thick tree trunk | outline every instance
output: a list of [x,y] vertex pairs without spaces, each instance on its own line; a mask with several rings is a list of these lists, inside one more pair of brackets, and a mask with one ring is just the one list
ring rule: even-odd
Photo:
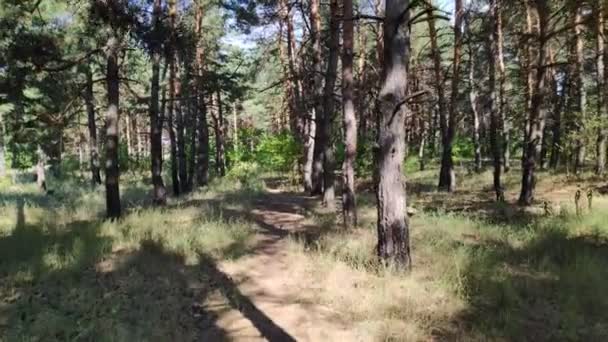
[[[584,24],[580,24],[583,20],[580,6],[577,2],[574,6],[575,15],[573,16],[575,33],[575,73],[573,74],[576,90],[576,102],[575,111],[578,115],[577,123],[576,127],[579,134],[583,134],[585,128],[584,124],[586,117],[586,93],[584,81],[584,51],[583,32]],[[576,156],[574,170],[577,174],[581,172],[584,165],[586,150],[584,139],[582,137],[578,137],[575,142],[576,144]]]
[[530,53],[529,62],[534,61],[535,66],[530,65],[527,70],[531,75],[527,77],[532,83],[530,89],[530,105],[527,123],[527,131],[524,149],[521,191],[518,202],[522,205],[531,205],[534,199],[534,193],[536,181],[536,177],[535,173],[541,145],[542,139],[545,111],[542,101],[547,92],[545,88],[546,74],[546,34],[547,15],[546,0],[536,0],[536,7],[529,1],[526,2],[526,10],[530,18],[535,12],[538,19],[538,24],[535,29],[530,24],[528,35],[537,37],[536,41],[537,45],[535,53],[530,49]]
[[[185,193],[188,191],[187,186],[188,180],[186,154],[187,156],[186,148],[186,144],[184,130],[184,120],[182,108],[182,101],[180,100],[181,96],[181,88],[180,73],[176,70],[174,73],[174,79],[175,83],[174,88],[175,91],[172,103],[174,107],[176,135],[178,167],[178,172],[180,188],[180,193]],[[174,68],[179,69],[179,59],[175,55]]]
[[502,0],[496,0],[496,10],[494,27],[495,37],[493,38],[496,42],[496,60],[495,65],[499,68],[497,69],[498,93],[497,104],[498,115],[501,125],[501,129],[502,143],[501,147],[503,160],[502,161],[505,174],[510,171],[510,120],[507,115],[505,107],[506,77],[506,71],[504,59],[504,39],[502,13]]
[[354,35],[354,27],[353,20],[348,19],[353,16],[353,4],[352,0],[344,0],[343,5],[343,16],[346,20],[343,23],[342,79],[342,90],[343,116],[345,140],[345,158],[343,166],[343,177],[344,181],[342,198],[344,222],[345,227],[348,228],[357,225],[356,201],[355,190],[355,172],[354,167],[357,149],[357,123],[353,98],[354,88],[353,65]]
[[407,23],[409,19],[409,0],[385,0],[384,36],[384,52],[382,86],[380,93],[381,105],[379,135],[377,199],[378,219],[377,223],[378,237],[377,253],[382,260],[393,262],[401,267],[409,268],[411,264],[409,228],[409,224],[406,212],[406,187],[405,178],[402,168],[405,155],[405,118],[406,114],[405,103],[407,79],[407,62],[409,58],[410,36]]
[[322,100],[323,96],[322,52],[321,45],[321,20],[319,10],[319,0],[311,0],[310,11],[312,55],[312,63],[314,68],[313,83],[312,87],[313,91],[313,100],[314,115],[316,122],[314,134],[313,158],[311,174],[311,195],[320,195],[323,191],[323,145],[321,141],[322,137],[323,117],[324,117]]
[[87,123],[89,135],[89,145],[90,161],[91,181],[93,186],[100,185],[102,181],[100,174],[100,166],[98,149],[96,121],[95,114],[93,88],[93,77],[89,66],[85,68],[87,83],[85,90],[85,102],[87,113]]
[[[491,10],[493,22],[493,31],[491,37],[491,59],[489,65],[490,106],[491,110],[490,117],[490,139],[493,157],[493,164],[494,168],[493,177],[493,183],[495,192],[496,200],[500,202],[504,201],[504,193],[501,182],[502,164],[504,156],[501,151],[500,132],[499,133],[502,108],[502,83],[501,76],[502,72],[500,64],[502,64],[500,48],[500,36],[501,32],[500,19],[500,0],[492,0],[491,5]],[[498,78],[496,77],[498,65]]]
[[159,111],[160,71],[161,53],[160,30],[162,10],[162,0],[155,0],[153,11],[154,34],[153,41],[151,48],[152,52],[152,66],[151,93],[149,109],[150,123],[150,145],[151,169],[153,188],[153,200],[155,204],[162,205],[166,203],[166,191],[163,180],[162,175],[163,152],[162,143],[163,112]]
[[443,130],[442,142],[443,148],[442,152],[441,167],[438,188],[445,191],[451,192],[455,190],[456,182],[456,178],[454,169],[453,154],[452,150],[455,133],[456,118],[458,102],[458,98],[462,39],[462,31],[463,11],[462,0],[455,0],[454,46],[453,51],[452,75],[451,90],[451,97],[448,117],[443,119]]
[[608,89],[606,89],[605,54],[605,39],[604,35],[605,15],[605,2],[598,1],[596,5],[596,23],[597,55],[596,59],[597,77],[598,101],[598,108],[600,127],[598,132],[596,158],[596,173],[599,175],[604,175],[606,171],[606,159],[608,139]]
[[337,74],[337,67],[340,47],[339,44],[340,26],[339,17],[339,5],[338,0],[330,0],[330,16],[329,25],[330,27],[328,47],[329,48],[327,70],[326,68],[323,101],[323,117],[321,123],[321,137],[320,142],[322,146],[323,160],[323,204],[328,208],[332,210],[335,206],[335,163],[334,148],[332,138],[332,130],[335,106],[334,91]]
[[111,37],[107,45],[106,60],[107,58],[106,76],[108,107],[106,112],[106,116],[105,171],[105,176],[107,217],[113,219],[121,217],[121,206],[119,188],[119,170],[118,159],[119,137],[119,70],[118,61],[119,43],[117,37]]
[[196,182],[198,186],[204,186],[208,184],[209,162],[209,135],[207,123],[207,111],[204,94],[204,86],[203,81],[204,71],[202,31],[203,3],[199,0],[197,4],[195,15],[195,36],[197,37],[196,56],[196,88],[198,104],[198,121],[197,130],[198,140],[197,165]]

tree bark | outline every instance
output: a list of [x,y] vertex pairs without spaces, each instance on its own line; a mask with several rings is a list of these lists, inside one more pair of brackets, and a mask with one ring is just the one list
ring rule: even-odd
[[474,157],[474,168],[476,173],[481,172],[482,166],[481,141],[480,140],[480,114],[478,108],[478,98],[477,87],[475,79],[476,58],[474,47],[470,43],[469,52],[470,57],[469,62],[469,76],[470,88],[469,99],[472,111],[473,135]]
[[100,167],[97,137],[97,132],[94,103],[93,84],[93,79],[90,67],[87,64],[85,71],[86,72],[87,84],[85,90],[85,102],[87,113],[87,123],[89,135],[89,145],[90,161],[91,181],[93,186],[100,185],[102,182],[100,174]]
[[407,23],[409,19],[409,0],[385,0],[385,17],[383,25],[384,39],[382,86],[379,94],[381,102],[379,117],[378,164],[377,202],[378,218],[377,224],[378,238],[377,252],[379,257],[386,262],[393,262],[400,267],[407,268],[411,267],[409,224],[406,212],[406,187],[405,178],[402,168],[405,155],[405,100],[407,89],[407,62],[409,58],[410,36]]
[[3,118],[1,113],[0,116],[0,177],[4,177],[5,176],[7,171],[6,162],[6,155],[5,144],[4,135],[5,137],[4,123]]
[[163,206],[166,202],[166,191],[162,176],[163,153],[162,142],[163,112],[159,110],[160,73],[161,51],[161,30],[162,0],[154,0],[153,15],[153,20],[154,29],[151,47],[152,53],[152,64],[151,93],[149,109],[150,123],[150,145],[151,169],[153,188],[153,203]]
[[504,59],[504,39],[502,13],[502,0],[496,0],[496,9],[494,29],[494,33],[495,37],[493,38],[496,42],[496,49],[497,59],[495,63],[498,68],[497,78],[498,82],[498,103],[497,107],[499,120],[501,124],[502,148],[503,167],[505,173],[510,172],[510,120],[507,115],[505,107],[506,77],[506,69]]
[[47,191],[46,179],[45,174],[45,155],[41,147],[39,146],[38,145],[37,152],[36,177],[37,185],[39,190],[43,192]]
[[106,55],[107,62],[106,71],[106,78],[108,107],[106,113],[106,135],[105,152],[106,156],[105,165],[105,176],[107,218],[114,219],[121,217],[121,206],[119,188],[119,170],[118,159],[119,137],[119,69],[118,63],[119,43],[117,37],[112,37],[108,40]]
[[580,4],[575,1],[573,10],[575,14],[573,17],[573,21],[575,33],[575,71],[573,75],[576,90],[575,99],[576,97],[575,113],[578,113],[578,118],[576,127],[579,134],[575,142],[576,144],[576,153],[574,169],[575,173],[579,174],[584,166],[586,150],[584,139],[580,134],[584,134],[586,114],[586,93],[584,81],[584,52],[583,31],[584,25],[582,24],[583,18],[581,12]]
[[319,0],[311,0],[310,11],[311,31],[312,59],[312,63],[314,68],[313,83],[312,87],[313,91],[313,105],[314,115],[316,122],[314,134],[313,154],[313,158],[311,174],[311,195],[320,195],[323,191],[323,145],[321,141],[322,136],[323,104],[322,106],[323,86],[321,36],[321,20],[319,10]]
[[608,130],[607,126],[608,120],[608,90],[606,89],[605,54],[605,39],[604,35],[605,13],[606,2],[598,1],[596,5],[596,17],[597,55],[596,59],[597,77],[598,101],[598,110],[600,127],[598,131],[596,158],[596,174],[603,176],[606,172],[606,160],[608,137]]
[[329,24],[330,28],[328,46],[329,50],[328,55],[328,62],[325,76],[325,80],[323,96],[323,115],[321,123],[321,138],[319,141],[322,147],[323,159],[323,205],[332,210],[335,206],[335,191],[334,186],[335,174],[335,162],[334,149],[332,139],[332,130],[335,106],[334,91],[337,74],[337,68],[340,45],[339,38],[340,33],[339,10],[339,5],[338,0],[330,0],[330,17]]
[[[502,112],[502,81],[501,76],[504,70],[501,70],[501,65],[500,38],[501,31],[500,20],[500,0],[492,0],[490,5],[493,24],[493,31],[491,37],[491,59],[489,65],[490,106],[491,110],[490,117],[490,138],[493,156],[493,163],[494,167],[493,178],[493,183],[495,192],[496,200],[500,202],[504,201],[504,193],[501,182],[502,164],[504,156],[501,150],[501,146],[499,129]],[[498,78],[496,77],[497,65],[498,67]]]
[[348,20],[353,14],[353,0],[343,0],[343,17],[347,19],[343,23],[342,72],[342,91],[343,117],[345,140],[345,159],[343,165],[343,176],[344,180],[342,200],[343,207],[344,225],[347,228],[357,225],[356,201],[355,190],[355,172],[354,167],[357,149],[357,123],[353,98],[354,88],[353,65],[354,35],[354,27],[353,20]]
[[462,40],[462,33],[463,9],[462,0],[455,0],[454,44],[453,53],[451,95],[448,117],[443,117],[442,143],[443,147],[442,153],[441,166],[438,188],[445,191],[451,192],[455,190],[456,183],[452,150],[455,133],[456,118],[458,102],[458,92],[460,73],[461,50]]
[[197,39],[196,54],[196,88],[198,104],[198,139],[197,166],[197,173],[196,182],[198,186],[204,186],[208,184],[209,162],[209,135],[207,123],[207,111],[204,94],[204,85],[203,81],[204,73],[204,69],[202,31],[203,5],[201,0],[198,0],[195,15],[195,35]]
[[217,114],[215,126],[216,162],[216,170],[217,174],[221,177],[225,176],[225,171],[226,167],[225,160],[225,150],[224,123],[222,101],[221,95],[221,91],[218,89],[216,92],[217,110]]
[[547,13],[546,0],[537,0],[535,6],[528,0],[526,3],[526,10],[529,16],[535,15],[538,19],[538,25],[534,28],[530,24],[528,35],[537,37],[537,48],[534,54],[530,48],[530,62],[534,61],[535,66],[530,65],[526,70],[531,74],[527,77],[532,83],[530,87],[530,104],[527,122],[527,131],[524,149],[521,191],[518,202],[522,205],[531,205],[534,199],[534,193],[536,182],[536,177],[535,173],[540,151],[540,147],[542,139],[545,111],[542,101],[547,92],[545,88],[546,74],[546,45]]

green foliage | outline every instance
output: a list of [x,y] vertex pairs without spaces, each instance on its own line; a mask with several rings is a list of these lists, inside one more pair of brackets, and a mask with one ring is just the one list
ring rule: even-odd
[[245,161],[241,161],[234,164],[227,174],[227,178],[230,179],[236,180],[241,183],[245,187],[251,189],[262,189],[262,183],[261,177],[262,171],[260,167],[256,162]]
[[292,134],[288,132],[284,132],[276,135],[270,134],[264,134],[261,138],[255,150],[255,159],[259,164],[259,165],[267,170],[286,172],[291,171],[297,163],[301,152],[301,147],[296,141]]

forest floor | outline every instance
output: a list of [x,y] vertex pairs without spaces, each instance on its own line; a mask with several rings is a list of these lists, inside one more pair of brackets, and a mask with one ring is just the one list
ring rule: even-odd
[[[492,201],[491,173],[467,174],[464,169],[455,194],[435,192],[436,169],[411,173],[408,180],[408,203],[418,211],[411,219],[413,270],[406,274],[380,266],[375,257],[375,208],[369,182],[359,184],[359,228],[347,231],[341,228],[339,215],[320,207],[317,199],[298,193],[283,177],[266,177],[263,182],[216,181],[207,189],[170,201],[164,210],[149,205],[149,185],[125,179],[121,190],[126,212],[121,222],[103,221],[103,189],[87,188],[85,180],[49,181],[53,195],[40,194],[32,184],[0,185],[0,340],[205,341],[296,341],[531,340],[604,340],[608,338],[608,297],[601,295],[608,286],[608,214],[607,181],[588,175],[575,177],[546,173],[539,175],[537,206],[524,209],[515,205],[520,174],[514,170],[506,177],[507,203],[497,204]],[[573,196],[581,189],[580,215],[576,215]],[[587,190],[593,190],[593,210],[588,210]]]

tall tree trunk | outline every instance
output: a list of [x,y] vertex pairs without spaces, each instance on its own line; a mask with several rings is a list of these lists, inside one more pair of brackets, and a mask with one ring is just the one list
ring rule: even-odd
[[478,98],[477,87],[475,79],[476,58],[474,49],[471,43],[469,45],[469,53],[470,57],[469,62],[469,80],[471,89],[469,95],[469,99],[472,111],[473,134],[474,156],[474,168],[477,173],[481,172],[482,166],[481,141],[480,138],[480,114],[478,108]]
[[197,40],[195,61],[196,63],[196,84],[198,116],[197,134],[198,138],[197,169],[196,182],[198,186],[204,186],[208,184],[209,162],[209,135],[207,123],[207,111],[204,94],[204,86],[203,79],[204,75],[203,44],[202,22],[203,16],[203,4],[202,0],[198,0],[195,15],[195,35]]
[[313,160],[311,174],[311,195],[320,195],[323,191],[323,145],[321,141],[322,137],[323,117],[323,106],[322,102],[323,94],[322,54],[321,41],[321,20],[319,10],[319,0],[311,0],[310,11],[312,56],[313,72],[313,103],[314,117],[316,121],[314,137],[313,152]]
[[86,73],[87,83],[85,90],[85,101],[87,113],[87,123],[89,134],[90,169],[91,173],[91,181],[93,186],[100,185],[102,181],[100,174],[100,166],[98,150],[97,132],[94,103],[93,102],[94,98],[93,89],[93,80],[92,73],[88,65],[85,70]]
[[[576,112],[578,113],[577,128],[579,135],[584,134],[586,114],[586,93],[584,81],[584,51],[583,32],[584,24],[580,24],[583,20],[580,5],[577,1],[574,5],[575,16],[573,16],[575,33],[575,58],[576,56],[574,79],[576,90]],[[584,139],[579,136],[576,140],[576,156],[574,170],[577,174],[581,172],[584,165],[586,150]]]
[[531,98],[527,122],[527,131],[524,149],[521,191],[518,202],[522,205],[531,205],[534,199],[534,193],[536,182],[536,177],[535,173],[541,145],[544,125],[545,108],[542,103],[544,97],[547,93],[545,88],[546,74],[546,41],[547,17],[548,11],[546,5],[546,0],[536,0],[536,6],[529,0],[526,3],[526,10],[529,16],[535,15],[538,19],[538,24],[535,29],[530,24],[528,34],[532,37],[536,37],[537,51],[533,52],[530,48],[530,62],[534,61],[534,66],[530,65],[526,70],[532,75],[527,78],[532,81],[530,98]]
[[357,225],[356,201],[355,190],[355,172],[354,167],[357,149],[357,123],[355,111],[353,95],[354,91],[353,66],[354,34],[354,27],[353,20],[349,20],[353,15],[353,0],[343,0],[343,16],[346,20],[343,23],[342,79],[342,90],[343,116],[345,139],[345,157],[343,165],[343,176],[344,180],[342,200],[343,206],[344,225],[347,228]]
[[167,129],[169,133],[170,147],[171,170],[172,186],[174,196],[179,196],[181,192],[181,188],[180,183],[178,170],[177,145],[175,128],[174,121],[174,107],[173,103],[174,95],[174,86],[172,80],[173,76],[170,71],[169,90],[169,98],[167,99],[168,103],[166,106],[167,110]]
[[[491,110],[490,117],[490,138],[492,150],[494,170],[493,175],[493,183],[495,192],[496,200],[500,202],[504,201],[504,194],[501,182],[502,164],[504,156],[501,150],[500,134],[499,129],[503,104],[502,103],[502,91],[503,84],[502,73],[505,71],[501,69],[502,58],[500,48],[501,41],[500,40],[501,29],[500,20],[500,0],[491,0],[491,9],[493,24],[493,30],[490,43],[491,59],[489,65],[490,106]],[[498,65],[498,79],[496,76]]]
[[[427,22],[428,26],[431,48],[431,57],[433,61],[433,73],[434,77],[433,81],[433,85],[435,89],[437,98],[437,111],[441,135],[444,138],[447,134],[447,124],[448,126],[446,103],[444,88],[443,71],[442,67],[441,52],[439,48],[437,33],[432,4],[427,1],[426,6],[427,14],[429,18]],[[444,173],[442,165],[442,171]],[[434,132],[432,136],[434,137]]]
[[406,113],[405,102],[408,72],[407,63],[409,59],[410,35],[407,23],[409,19],[409,0],[385,0],[384,39],[382,86],[380,93],[381,105],[379,133],[377,200],[378,219],[377,224],[378,238],[377,253],[382,260],[391,261],[402,267],[409,268],[411,264],[409,229],[409,224],[406,212],[406,183],[402,167],[405,155],[405,119]]
[[451,90],[451,96],[448,117],[443,119],[443,131],[442,142],[443,148],[442,152],[441,167],[438,186],[440,190],[451,192],[455,190],[456,183],[453,158],[453,142],[455,134],[455,130],[458,101],[458,93],[461,55],[463,11],[462,0],[455,0],[454,46],[453,51],[452,75]]
[[335,174],[335,162],[334,149],[332,139],[332,124],[334,117],[335,104],[334,95],[334,91],[337,74],[337,67],[340,47],[339,42],[340,35],[339,8],[338,0],[330,0],[330,16],[329,25],[330,27],[328,47],[329,48],[327,70],[326,68],[323,101],[323,115],[321,123],[321,138],[319,141],[322,147],[323,159],[323,203],[327,208],[332,209],[335,207],[335,190],[334,186]]
[[4,139],[5,134],[3,118],[1,112],[0,115],[0,177],[4,177],[5,176],[7,171],[6,162],[5,140]]
[[154,32],[151,49],[152,51],[152,64],[151,93],[149,109],[150,123],[150,145],[151,169],[153,188],[153,203],[161,205],[166,204],[166,191],[162,176],[163,153],[162,142],[163,112],[159,110],[159,93],[161,53],[161,38],[160,36],[162,8],[162,0],[154,0],[153,17]]
[[113,219],[121,217],[121,206],[119,188],[119,170],[118,159],[119,137],[119,68],[118,64],[119,42],[116,37],[112,37],[108,42],[106,56],[107,61],[106,76],[108,107],[106,113],[106,135],[105,152],[106,156],[105,165],[105,176],[107,217]]
[[510,120],[507,115],[505,107],[506,77],[506,71],[504,59],[504,39],[502,13],[502,0],[496,0],[494,31],[495,38],[493,38],[496,42],[496,58],[495,65],[499,68],[497,69],[498,93],[497,104],[498,115],[501,125],[501,130],[502,144],[501,146],[504,172],[507,173],[510,169]]
[[224,125],[223,111],[222,104],[221,92],[219,89],[216,91],[217,97],[217,113],[215,129],[216,149],[216,168],[217,174],[221,177],[225,176],[225,171],[226,167],[225,160],[225,148]]
[[596,5],[596,17],[597,55],[596,59],[597,75],[598,101],[598,108],[600,127],[598,132],[596,158],[596,173],[599,175],[604,175],[606,171],[606,159],[608,139],[608,89],[606,89],[605,54],[605,39],[604,35],[605,15],[605,2],[598,1]]

